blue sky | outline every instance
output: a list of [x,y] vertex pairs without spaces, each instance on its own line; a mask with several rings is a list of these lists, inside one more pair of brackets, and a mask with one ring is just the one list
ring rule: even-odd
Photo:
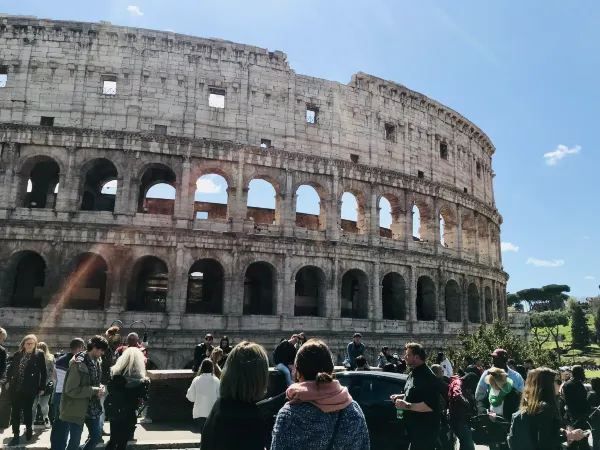
[[156,0],[69,1],[27,0],[0,0],[0,12],[51,18],[91,21],[107,20],[115,24],[167,30],[199,36],[220,38],[284,51],[295,72],[347,83],[354,72],[361,71],[401,83],[448,105],[479,125],[491,138],[497,149],[494,159],[496,203],[504,219],[502,231],[504,269],[510,274],[509,291],[551,283],[569,283],[575,296],[597,295],[600,282],[598,257],[600,253],[598,168],[600,164],[595,133],[598,123],[600,52],[600,4],[589,1],[568,2],[551,0],[520,2],[442,1],[425,0],[418,2],[372,0],[368,2],[328,0],[215,1],[179,0],[168,3]]

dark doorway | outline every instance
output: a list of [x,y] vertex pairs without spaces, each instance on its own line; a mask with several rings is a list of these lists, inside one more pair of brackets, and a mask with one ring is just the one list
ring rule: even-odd
[[297,273],[295,279],[295,293],[294,316],[324,316],[325,290],[325,277],[322,270],[313,266],[307,266],[300,269]]
[[341,317],[363,319],[367,318],[368,314],[368,280],[366,274],[360,270],[356,269],[352,269],[345,273],[342,278],[341,295]]
[[224,272],[222,266],[217,261],[210,259],[203,259],[195,262],[190,269],[188,275],[188,282],[186,308],[186,312],[193,313],[218,314],[222,314],[223,304]]
[[26,193],[23,206],[30,208],[54,208],[56,204],[56,199],[58,191],[59,175],[60,170],[58,164],[50,158],[43,157],[31,167],[28,177]]
[[469,322],[474,323],[480,323],[481,318],[480,315],[480,299],[477,287],[474,283],[471,283],[468,288],[468,318]]
[[446,284],[445,291],[445,297],[446,319],[449,322],[461,322],[462,318],[461,309],[461,299],[460,290],[459,286],[457,282],[453,280],[449,280]]
[[168,292],[168,269],[165,263],[156,257],[148,256],[138,260],[134,266],[128,294],[128,302],[127,309],[134,311],[161,312],[166,311],[166,304]]
[[64,302],[63,305],[65,308],[89,310],[94,310],[103,309],[106,301],[106,294],[107,274],[108,268],[104,259],[99,255],[92,253],[84,253],[76,258],[73,262],[71,271],[62,288]]
[[9,304],[13,307],[17,307],[38,308],[42,307],[42,300],[44,293],[45,276],[46,266],[44,259],[37,253],[30,251],[24,251],[14,255],[12,258],[14,262],[13,269],[12,285],[9,289],[10,300]]
[[257,262],[250,265],[246,271],[244,283],[244,295],[243,314],[248,315],[269,315],[273,314],[274,298],[273,299],[274,283],[273,269],[268,263],[262,262]]
[[81,205],[81,209],[87,211],[114,211],[117,187],[117,170],[112,162],[103,158],[92,160],[89,164],[89,168],[85,175]]
[[383,319],[392,320],[406,320],[405,294],[405,285],[403,277],[397,273],[392,272],[385,275],[382,281],[382,301]]
[[423,276],[418,279],[417,286],[417,296],[416,300],[417,314],[417,320],[428,321],[436,320],[436,301],[435,286],[430,277]]

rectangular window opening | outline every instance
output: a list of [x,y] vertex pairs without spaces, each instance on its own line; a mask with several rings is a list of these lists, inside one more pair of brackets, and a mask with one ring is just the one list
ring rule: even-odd
[[54,124],[54,117],[45,116],[41,116],[40,123],[41,126],[45,126],[52,127]]
[[448,160],[448,146],[446,143],[442,142],[440,144],[440,157],[445,160]]
[[396,140],[395,132],[396,130],[394,125],[389,123],[385,123],[384,127],[385,131],[385,140],[395,142]]
[[224,109],[225,105],[225,99],[226,91],[223,89],[213,88],[209,88],[209,107]]
[[466,187],[464,187],[464,193],[468,193],[468,188]]
[[165,125],[156,125],[155,124],[154,129],[155,134],[164,135],[168,134],[167,133],[167,126]]
[[273,145],[271,145],[271,140],[269,139],[261,139],[260,147],[263,148],[269,148]]
[[476,174],[478,178],[481,178],[481,164],[482,163],[478,162],[476,164]]
[[418,177],[419,179],[423,179],[424,177],[424,172],[422,171],[418,171]]
[[350,157],[351,161],[354,163],[358,163],[359,159],[359,155],[355,154],[351,154]]
[[196,213],[196,219],[201,220],[207,220],[209,215],[207,211],[199,211],[197,212]]
[[307,105],[306,108],[306,123],[314,125],[317,124],[318,116],[318,108],[312,105]]
[[0,66],[0,88],[5,88],[8,80],[8,71],[6,66]]
[[116,77],[112,76],[106,76],[102,78],[102,94],[112,96],[116,95],[117,89],[117,82]]

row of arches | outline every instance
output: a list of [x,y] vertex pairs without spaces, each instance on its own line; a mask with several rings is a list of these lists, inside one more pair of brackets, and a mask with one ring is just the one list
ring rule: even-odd
[[[400,240],[411,234],[414,242],[438,242],[445,247],[464,251],[497,260],[499,247],[499,231],[484,215],[476,215],[470,210],[457,210],[456,205],[444,204],[436,208],[418,196],[407,203],[393,194],[383,193],[377,197],[376,216],[367,210],[365,194],[359,190],[351,189],[342,192],[335,202],[339,230],[346,233],[371,234],[369,220],[375,221],[381,237]],[[95,158],[83,165],[78,190],[78,208],[85,211],[115,211],[122,177],[113,162],[105,158]],[[172,216],[175,212],[178,184],[176,173],[164,163],[149,164],[137,175],[136,212]],[[20,171],[19,206],[31,208],[54,208],[59,190],[60,165],[49,156],[38,156],[26,161]],[[189,217],[199,220],[229,220],[233,215],[233,205],[230,200],[231,186],[226,173],[215,169],[201,175],[190,188],[194,193],[193,211],[189,211]],[[257,224],[281,224],[282,197],[281,188],[277,181],[267,176],[257,176],[246,183],[246,218]],[[305,182],[295,186],[293,193],[294,222],[297,227],[321,231],[326,229],[329,197],[326,189],[314,182]]]
[[[78,309],[105,309],[108,301],[109,268],[104,258],[96,253],[88,252],[78,255],[66,266],[56,293],[49,293],[46,281],[46,262],[37,252],[23,251],[15,254],[11,258],[3,285],[3,296],[12,307],[42,307],[44,298],[53,297],[59,307]],[[135,261],[128,276],[126,292],[126,309],[131,311],[166,312],[169,295],[169,269],[164,261],[154,256],[144,256]],[[199,259],[188,269],[185,312],[203,314],[222,314],[224,310],[225,272],[222,265],[216,259]],[[503,311],[500,293],[496,290],[496,306],[490,286],[483,288],[483,298],[476,283],[470,283],[467,288],[467,303],[465,309],[461,288],[457,281],[450,279],[445,284],[443,295],[446,322],[491,322]],[[250,264],[245,271],[243,281],[243,315],[275,315],[276,281],[275,268],[268,262],[258,261]],[[326,303],[327,277],[322,269],[313,265],[305,265],[294,274],[294,316],[326,317],[327,312]],[[369,318],[369,278],[361,269],[350,269],[342,275],[339,290],[341,318]],[[388,320],[409,320],[409,306],[407,285],[401,273],[389,272],[381,278],[380,291],[382,318]],[[428,276],[418,277],[416,289],[416,320],[431,321],[440,319],[438,312],[438,295],[434,281]],[[480,313],[485,310],[485,317]]]

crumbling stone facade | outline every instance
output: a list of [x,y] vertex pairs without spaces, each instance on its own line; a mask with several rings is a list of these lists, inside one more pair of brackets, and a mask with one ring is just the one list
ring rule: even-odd
[[[36,330],[53,348],[64,347],[72,335],[89,335],[105,329],[114,320],[144,320],[150,331],[153,363],[162,368],[183,366],[191,357],[191,348],[205,332],[257,340],[272,349],[281,337],[298,330],[326,338],[338,354],[354,331],[361,331],[372,348],[385,344],[398,347],[411,338],[436,347],[447,345],[457,333],[506,316],[505,289],[508,275],[502,270],[500,250],[500,216],[494,204],[492,158],[495,149],[485,133],[452,109],[401,85],[358,72],[347,85],[294,73],[283,54],[251,46],[172,33],[97,24],[2,16],[0,26],[0,324],[8,328],[13,344],[26,330]],[[205,174],[221,175],[227,183],[227,204],[195,201],[196,181]],[[247,207],[248,186],[253,179],[267,180],[276,191],[275,209]],[[295,213],[298,187],[310,186],[319,194],[319,214]],[[341,197],[349,191],[358,201],[358,220],[341,219]],[[149,189],[160,183],[175,188],[175,199],[147,197]],[[392,222],[388,228],[379,226],[380,199],[390,202]],[[413,216],[418,207],[421,229],[413,233]],[[109,181],[117,184],[116,194],[104,191]]]

